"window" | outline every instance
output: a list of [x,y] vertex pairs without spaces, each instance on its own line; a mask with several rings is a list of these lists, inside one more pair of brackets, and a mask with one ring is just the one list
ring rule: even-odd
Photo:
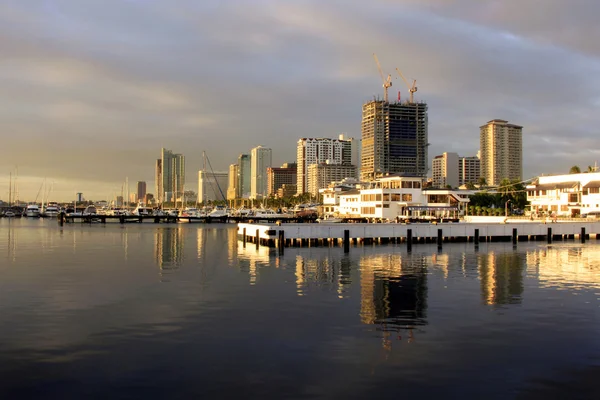
[[411,202],[412,200],[412,194],[402,194],[402,201],[407,202]]

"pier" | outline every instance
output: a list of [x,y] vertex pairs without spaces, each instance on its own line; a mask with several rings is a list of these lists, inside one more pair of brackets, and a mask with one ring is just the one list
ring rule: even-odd
[[87,215],[75,214],[66,214],[62,213],[57,216],[59,224],[79,222],[84,223],[100,223],[115,222],[123,224],[128,223],[142,223],[146,222],[157,223],[252,223],[310,223],[316,221],[316,217],[298,216],[280,217],[230,216],[221,216],[217,217],[205,216],[198,217],[186,216],[162,215],[158,216],[150,215],[139,216],[135,215],[111,215],[91,214]]
[[545,241],[549,243],[566,240],[579,240],[583,242],[591,238],[600,239],[600,222],[582,222],[544,223],[455,223],[409,224],[395,223],[379,224],[327,223],[315,224],[258,224],[238,223],[238,236],[244,243],[249,242],[258,245],[281,248],[290,247],[341,246],[346,250],[352,245],[364,245],[398,243],[405,243],[410,250],[412,244],[427,243],[436,243],[440,248],[444,243],[461,242],[472,242],[476,245],[482,242],[512,242],[516,245],[519,241]]

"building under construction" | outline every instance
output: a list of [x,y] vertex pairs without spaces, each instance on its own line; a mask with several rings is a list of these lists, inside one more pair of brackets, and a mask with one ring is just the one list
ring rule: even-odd
[[427,104],[423,102],[388,102],[384,100],[374,100],[362,105],[362,140],[361,163],[361,180],[369,181],[381,176],[397,174],[408,174],[426,177],[428,169],[428,123]]

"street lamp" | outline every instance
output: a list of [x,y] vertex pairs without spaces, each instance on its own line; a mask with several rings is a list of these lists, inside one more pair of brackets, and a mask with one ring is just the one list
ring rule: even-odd
[[510,199],[506,201],[505,206],[505,216],[508,217],[508,203],[512,201]]

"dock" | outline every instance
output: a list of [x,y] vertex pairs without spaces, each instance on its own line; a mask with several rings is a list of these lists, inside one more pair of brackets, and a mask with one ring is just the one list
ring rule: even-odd
[[283,248],[290,247],[343,246],[346,251],[350,246],[395,243],[405,243],[410,250],[412,244],[427,243],[434,243],[441,247],[443,243],[462,242],[472,242],[477,245],[481,242],[512,242],[516,244],[521,241],[545,241],[550,244],[554,241],[577,240],[584,242],[592,238],[596,240],[600,239],[600,222],[591,222],[584,220],[580,222],[542,223],[523,222],[519,223],[438,223],[432,224],[375,223],[363,224],[346,223],[294,224],[260,224],[238,223],[238,236],[244,243],[248,242],[264,246]]
[[184,216],[162,215],[158,216],[150,215],[136,216],[138,215],[111,215],[91,214],[87,215],[75,214],[66,214],[62,213],[57,216],[58,221],[61,226],[67,223],[81,222],[82,223],[98,223],[105,224],[108,222],[115,222],[123,224],[128,223],[142,223],[146,222],[159,223],[274,223],[311,223],[316,221],[316,217],[298,216],[280,217],[230,216],[221,216],[217,217],[205,216],[200,217]]

